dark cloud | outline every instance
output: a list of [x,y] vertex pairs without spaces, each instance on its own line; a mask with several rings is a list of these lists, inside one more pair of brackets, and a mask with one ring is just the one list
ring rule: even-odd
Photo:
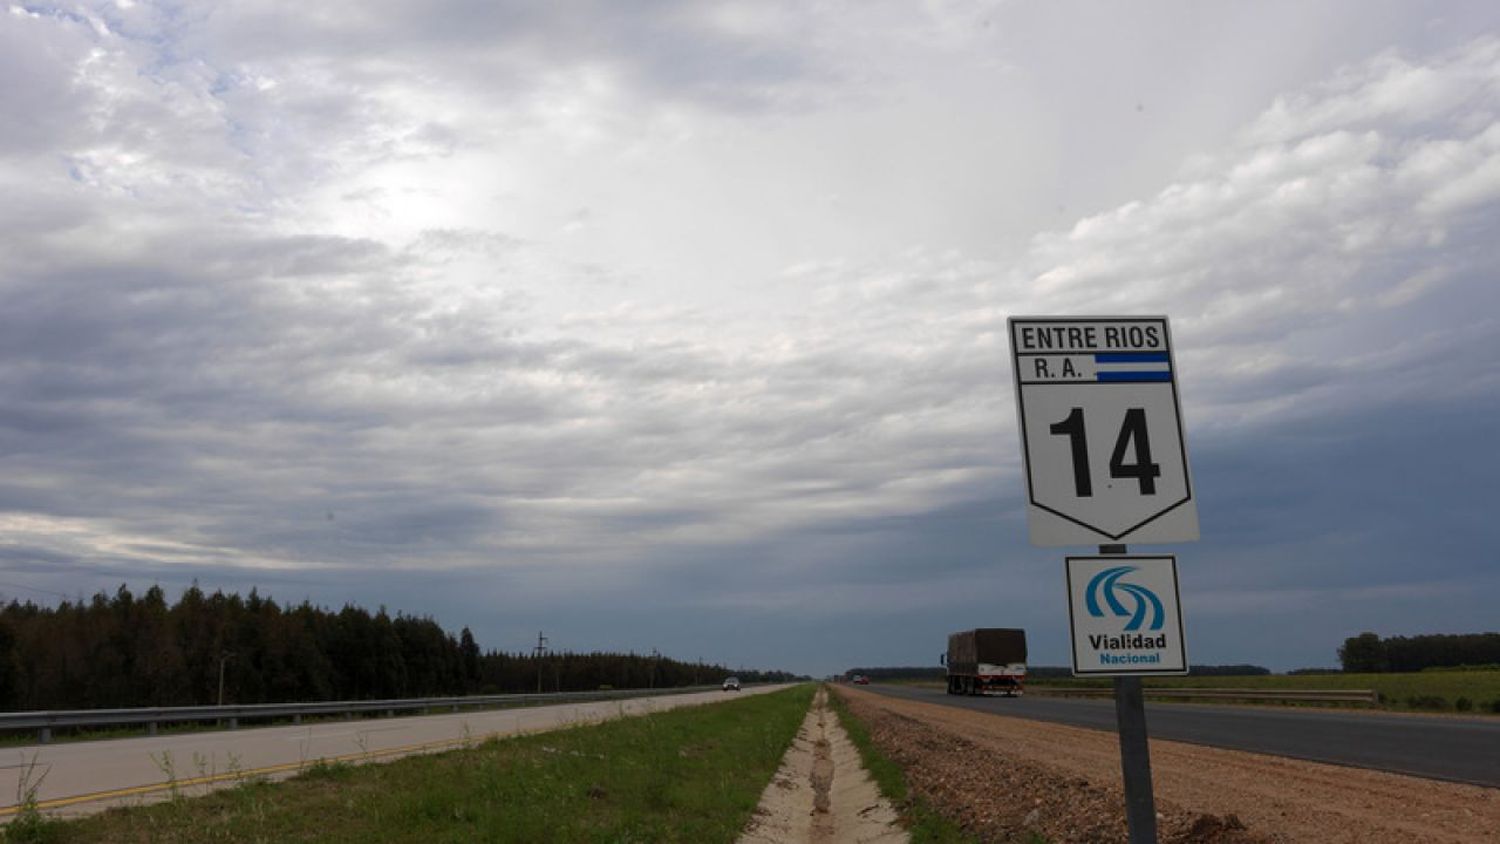
[[[1062,662],[1061,554],[1026,547],[1003,321],[1011,312],[1155,311],[1173,316],[1206,539],[1182,551],[1195,657],[1221,662],[1326,663],[1342,631],[1471,628],[1489,623],[1471,585],[1493,582],[1484,508],[1494,500],[1495,451],[1486,446],[1500,363],[1495,240],[1499,52],[1490,39],[1419,59],[1383,56],[1278,101],[1226,148],[1156,193],[1038,237],[1015,262],[997,262],[981,248],[818,257],[777,279],[756,277],[754,314],[608,264],[589,248],[613,237],[676,253],[694,232],[652,246],[653,191],[634,197],[624,227],[572,181],[679,154],[678,135],[743,126],[824,86],[855,98],[826,53],[828,31],[785,9],[688,4],[500,6],[150,7],[10,15],[0,65],[21,80],[0,103],[35,118],[0,142],[0,174],[15,190],[0,208],[0,577],[52,594],[156,581],[176,591],[193,581],[337,606],[348,599],[472,625],[488,646],[519,647],[541,627],[562,647],[630,647],[823,671],[855,664],[929,661],[950,628],[1013,623],[1034,630],[1038,662]],[[694,213],[745,242],[712,264],[744,264],[775,237],[754,237],[757,217],[780,222],[789,210],[724,204]],[[673,141],[639,149],[638,109],[663,113]],[[528,216],[587,223],[588,237],[548,240]],[[549,155],[545,197],[517,195],[540,147]],[[729,295],[731,283],[709,272],[697,284]]]
[[219,7],[183,29],[189,49],[261,67],[276,67],[287,61],[346,62],[341,74],[368,81],[403,74],[436,84],[486,85],[500,97],[527,96],[554,74],[603,68],[647,98],[679,97],[731,108],[755,108],[776,102],[778,89],[827,74],[800,44],[788,43],[786,30],[761,33],[715,25],[713,5],[675,2],[635,3],[627,6],[606,2],[573,3],[557,6],[449,0],[418,6],[406,3],[352,4],[332,15],[327,8],[303,15],[274,4],[240,3]]

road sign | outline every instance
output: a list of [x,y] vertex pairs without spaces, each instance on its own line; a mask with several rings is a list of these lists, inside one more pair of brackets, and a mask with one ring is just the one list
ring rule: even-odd
[[1072,649],[1073,673],[1078,676],[1178,675],[1188,673],[1175,557],[1170,555],[1104,555],[1066,558]]
[[1028,511],[1031,543],[1043,546],[1192,541],[1199,537],[1196,503],[1193,498],[1167,317],[1012,317],[1009,322],[1019,424],[1029,497]]

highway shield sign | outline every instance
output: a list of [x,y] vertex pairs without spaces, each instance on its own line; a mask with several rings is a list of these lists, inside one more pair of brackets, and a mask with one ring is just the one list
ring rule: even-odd
[[1175,557],[1170,555],[1104,555],[1066,558],[1073,673],[1079,676],[1174,675],[1186,674],[1188,670]]
[[1199,535],[1167,317],[1012,317],[1009,323],[1018,418],[1028,490],[1028,520],[1032,544],[1043,546],[1194,541]]

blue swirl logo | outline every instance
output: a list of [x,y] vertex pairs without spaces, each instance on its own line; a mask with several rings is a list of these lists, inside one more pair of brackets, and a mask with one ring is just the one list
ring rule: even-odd
[[[1100,604],[1101,598],[1111,614],[1117,617],[1130,617],[1123,631],[1137,631],[1150,615],[1149,630],[1160,630],[1164,623],[1164,610],[1162,602],[1154,592],[1140,585],[1119,582],[1124,575],[1139,569],[1135,566],[1120,566],[1106,569],[1095,575],[1088,583],[1086,589],[1086,609],[1093,617],[1102,617],[1106,614]],[[1121,593],[1129,597],[1122,601]],[[1125,606],[1128,601],[1132,607]]]

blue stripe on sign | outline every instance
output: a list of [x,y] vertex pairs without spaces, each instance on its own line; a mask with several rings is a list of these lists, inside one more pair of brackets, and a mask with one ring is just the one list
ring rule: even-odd
[[1169,362],[1168,352],[1124,352],[1098,353],[1094,355],[1096,363],[1125,363],[1148,362]]
[[1099,371],[1097,375],[1097,382],[1169,382],[1173,379],[1170,371]]

